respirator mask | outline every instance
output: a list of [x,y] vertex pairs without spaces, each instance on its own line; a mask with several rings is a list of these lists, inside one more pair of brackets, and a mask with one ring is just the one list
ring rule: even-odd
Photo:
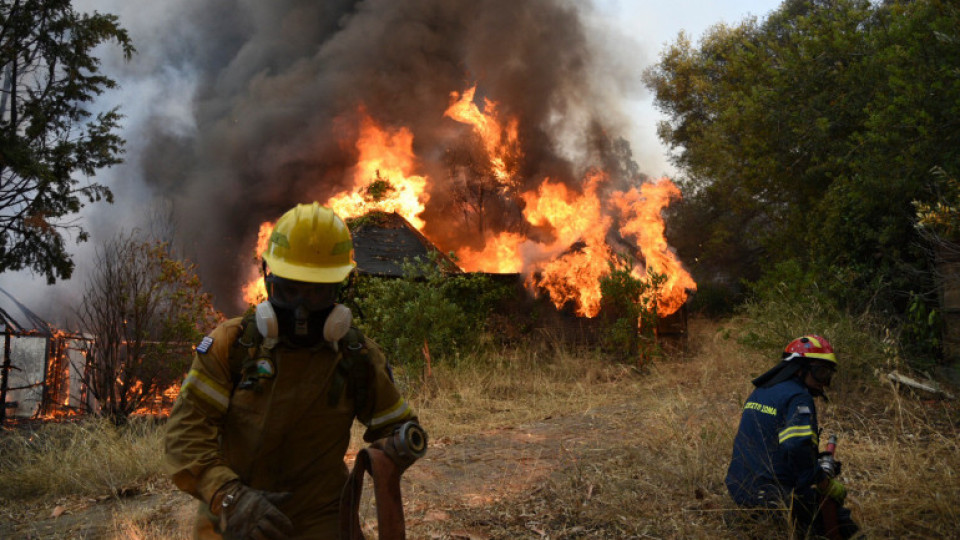
[[274,346],[281,335],[297,346],[314,346],[323,341],[330,342],[335,349],[338,341],[345,336],[352,322],[352,314],[346,306],[336,303],[339,291],[339,284],[301,282],[285,279],[275,275],[268,275],[265,279],[268,291],[268,300],[256,306],[256,318],[258,329],[265,339],[265,345]]

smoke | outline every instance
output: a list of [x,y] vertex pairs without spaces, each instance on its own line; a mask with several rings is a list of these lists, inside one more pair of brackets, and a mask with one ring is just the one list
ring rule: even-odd
[[[116,13],[140,51],[131,63],[123,63],[115,51],[104,49],[104,71],[120,80],[121,90],[103,100],[119,99],[126,118],[127,162],[97,179],[113,187],[119,203],[87,213],[95,239],[113,228],[143,226],[141,218],[160,200],[174,209],[177,244],[198,266],[203,281],[218,307],[230,313],[239,308],[239,288],[250,269],[258,224],[276,218],[297,202],[324,201],[345,187],[358,154],[354,144],[362,110],[382,126],[409,128],[423,173],[434,179],[449,177],[451,154],[470,137],[470,128],[443,116],[453,93],[477,85],[477,103],[489,97],[503,115],[518,118],[523,159],[517,172],[526,189],[547,177],[576,186],[590,167],[602,167],[626,183],[642,178],[626,143],[625,96],[640,94],[641,62],[624,54],[632,46],[610,29],[598,28],[588,3],[569,0],[483,0],[463,3],[446,0],[270,0],[169,0],[147,4],[113,0],[77,0],[77,10]],[[443,245],[476,241],[474,233],[447,227],[431,231],[429,218],[456,213],[454,198],[443,181],[433,183],[425,215],[429,235]],[[518,221],[519,209],[505,202],[490,209],[492,220],[506,230]]]

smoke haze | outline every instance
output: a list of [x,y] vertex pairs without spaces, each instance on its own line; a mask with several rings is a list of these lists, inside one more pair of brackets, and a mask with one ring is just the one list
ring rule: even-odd
[[[358,154],[354,145],[361,115],[367,114],[385,128],[409,128],[423,175],[436,179],[447,177],[451,152],[470,136],[470,128],[444,116],[452,96],[476,84],[479,105],[485,97],[498,103],[499,113],[517,118],[523,158],[517,174],[526,189],[548,177],[575,186],[590,167],[604,167],[622,184],[642,179],[626,141],[625,96],[641,94],[640,73],[645,63],[626,54],[636,46],[610,29],[599,27],[588,3],[560,0],[485,0],[472,2],[441,0],[271,0],[168,0],[148,3],[117,0],[77,0],[77,10],[116,13],[140,52],[126,64],[108,47],[103,50],[104,71],[122,86],[104,100],[126,115],[127,162],[97,178],[114,190],[117,202],[109,208],[98,206],[85,212],[94,243],[124,228],[143,227],[159,201],[173,209],[176,244],[198,265],[202,279],[220,309],[231,313],[240,308],[238,290],[252,263],[257,228],[263,220],[273,220],[297,202],[324,201],[347,187]],[[444,248],[476,241],[474,233],[446,227],[430,229],[431,218],[456,212],[448,187],[439,180],[431,184],[426,233]],[[86,245],[76,256],[77,272],[69,288],[74,299],[92,248]],[[505,204],[491,210],[506,229],[517,220],[518,209]]]

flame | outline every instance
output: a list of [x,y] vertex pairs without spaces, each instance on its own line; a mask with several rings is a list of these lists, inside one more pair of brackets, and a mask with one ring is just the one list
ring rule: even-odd
[[[244,301],[249,305],[256,305],[266,300],[267,294],[264,279],[262,272],[261,266],[258,264],[252,268],[251,277],[242,288],[242,296]],[[260,226],[255,251],[255,261],[259,261],[262,254],[266,250],[273,227],[275,222],[265,221]]]
[[487,240],[483,250],[477,251],[469,247],[463,248],[456,253],[460,267],[468,271],[483,271],[497,273],[520,273],[523,269],[524,263],[520,252],[521,246],[528,242],[526,237],[518,233],[505,232]]
[[359,152],[359,159],[354,171],[352,191],[342,193],[329,199],[326,204],[342,218],[358,217],[373,211],[396,212],[418,229],[422,229],[425,224],[419,217],[429,199],[426,189],[427,181],[425,177],[413,174],[417,161],[413,149],[413,135],[406,127],[390,130],[381,127],[361,108],[360,133],[356,146]]
[[480,111],[474,101],[476,85],[461,93],[451,92],[451,103],[444,115],[464,124],[471,125],[479,137],[490,160],[490,165],[496,179],[503,186],[512,186],[516,184],[515,167],[519,160],[518,141],[518,122],[516,118],[509,119],[504,126],[498,119],[497,104],[484,98],[484,112]]
[[619,229],[622,235],[634,238],[646,262],[646,267],[659,274],[664,274],[667,278],[661,289],[658,312],[666,316],[677,311],[687,299],[687,290],[696,290],[696,284],[668,244],[664,235],[665,227],[661,212],[673,199],[679,199],[681,194],[676,185],[666,178],[662,178],[655,183],[644,183],[639,190],[632,188],[626,192],[616,192],[612,194],[611,201],[620,212],[621,217],[626,223]]
[[[497,195],[523,209],[524,224],[511,230],[487,232],[481,249],[462,246],[438,246],[456,253],[463,270],[523,274],[529,288],[545,293],[558,308],[570,303],[579,315],[590,317],[598,315],[601,304],[600,279],[611,271],[609,264],[622,251],[637,261],[631,274],[643,279],[649,270],[667,277],[657,294],[659,315],[668,316],[680,308],[696,285],[665,241],[662,210],[681,195],[678,189],[668,178],[647,182],[624,191],[615,190],[608,175],[599,169],[587,173],[577,187],[549,178],[542,178],[536,188],[521,193],[519,172],[522,156],[517,118],[503,118],[496,102],[484,98],[482,110],[475,102],[477,86],[452,94],[445,116],[471,127],[489,162],[489,170],[500,189]],[[383,128],[361,107],[357,142],[358,161],[352,172],[351,187],[329,199],[326,204],[343,218],[359,217],[371,211],[396,212],[429,238],[422,214],[429,200],[428,187],[438,180],[419,175],[411,130],[404,127]],[[253,304],[266,297],[259,273],[244,287],[244,299]],[[262,254],[272,223],[263,223],[260,230],[257,255]],[[457,227],[453,217],[442,227]]]
[[[181,383],[175,382],[161,392],[157,392],[151,396],[145,398],[143,404],[130,414],[133,416],[169,416],[180,391]],[[131,388],[131,392],[139,391],[140,385],[140,381],[136,381],[138,383]]]

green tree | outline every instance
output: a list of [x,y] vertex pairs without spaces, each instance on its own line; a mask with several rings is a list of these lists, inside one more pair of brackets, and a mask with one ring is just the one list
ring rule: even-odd
[[[85,241],[89,236],[80,225],[62,218],[76,213],[87,203],[104,200],[112,203],[112,194],[107,187],[89,180],[99,169],[119,163],[124,141],[116,132],[121,117],[116,109],[94,115],[87,108],[97,95],[115,86],[115,82],[100,72],[98,59],[91,54],[103,42],[117,42],[127,59],[135,52],[126,31],[119,26],[114,15],[76,13],[69,0],[3,0],[0,4],[0,181],[0,272],[28,268],[45,275],[49,283],[70,277],[75,265],[65,247],[64,233],[75,234],[77,241]],[[81,182],[77,175],[87,176],[87,181]]]
[[219,314],[213,309],[210,296],[204,292],[192,264],[176,258],[165,243],[138,238],[136,234],[121,234],[98,247],[94,273],[75,313],[80,330],[94,338],[86,350],[87,365],[83,377],[83,385],[98,401],[100,413],[120,424],[134,411],[180,380],[188,365],[191,345],[216,324]]
[[660,127],[660,136],[674,151],[673,159],[682,172],[686,203],[676,209],[670,231],[671,241],[687,261],[699,260],[692,268],[699,282],[714,277],[755,280],[781,262],[799,261],[801,269],[843,305],[862,308],[871,303],[893,315],[904,313],[916,293],[932,289],[928,259],[916,230],[912,201],[929,202],[932,192],[929,170],[936,165],[955,171],[960,157],[960,76],[960,10],[954,2],[931,0],[874,3],[866,0],[787,0],[763,22],[752,18],[732,27],[714,26],[695,47],[682,34],[645,77],[667,119]]

